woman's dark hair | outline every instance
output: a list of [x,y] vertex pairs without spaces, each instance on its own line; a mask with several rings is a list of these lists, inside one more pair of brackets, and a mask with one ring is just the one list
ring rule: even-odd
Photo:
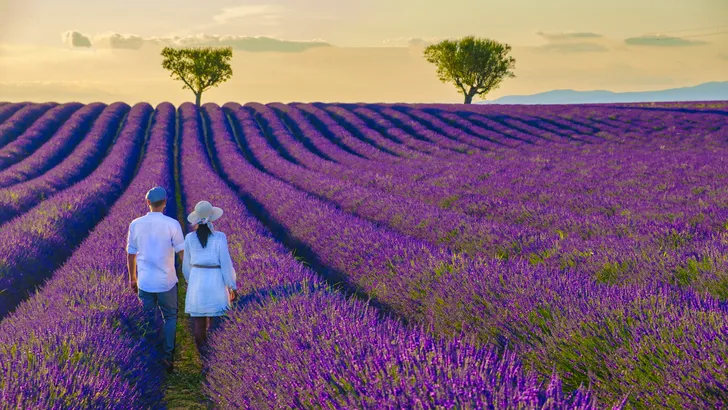
[[196,230],[197,234],[197,236],[203,248],[205,248],[206,247],[209,235],[212,233],[208,225],[206,224],[199,224]]

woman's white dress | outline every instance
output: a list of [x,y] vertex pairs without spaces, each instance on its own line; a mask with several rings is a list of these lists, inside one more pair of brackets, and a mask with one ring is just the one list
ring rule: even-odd
[[[227,288],[236,289],[236,273],[229,252],[226,235],[222,232],[216,231],[209,235],[206,247],[203,248],[197,237],[197,233],[193,231],[186,235],[184,243],[184,252],[182,270],[187,283],[187,289],[185,307],[185,312],[194,317],[211,316],[222,316],[230,306]],[[215,269],[194,267],[193,265],[216,266],[221,266]]]

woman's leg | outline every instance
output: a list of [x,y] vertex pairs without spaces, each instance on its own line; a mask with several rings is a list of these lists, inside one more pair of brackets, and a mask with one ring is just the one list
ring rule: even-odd
[[193,317],[193,333],[198,351],[201,355],[206,339],[207,333],[207,328],[209,321],[207,317]]
[[213,332],[219,327],[220,321],[222,317],[223,316],[212,316],[214,317],[210,317],[210,324],[208,328],[208,332],[212,333]]

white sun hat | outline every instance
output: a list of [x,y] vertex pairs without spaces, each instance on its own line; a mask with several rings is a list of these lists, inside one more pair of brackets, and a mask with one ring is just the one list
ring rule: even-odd
[[216,220],[220,218],[223,214],[223,210],[218,207],[213,207],[210,202],[206,201],[201,201],[196,204],[193,212],[188,215],[187,219],[189,223],[196,224],[205,224]]

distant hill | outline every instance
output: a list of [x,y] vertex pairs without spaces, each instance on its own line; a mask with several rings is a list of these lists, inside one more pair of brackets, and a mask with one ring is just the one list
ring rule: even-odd
[[710,82],[691,87],[686,87],[655,91],[637,92],[625,92],[617,93],[604,90],[586,91],[564,90],[555,90],[532,95],[522,95],[506,96],[490,101],[476,102],[480,104],[574,104],[597,103],[621,103],[644,102],[698,101],[723,101],[728,100],[728,81],[724,82]]

